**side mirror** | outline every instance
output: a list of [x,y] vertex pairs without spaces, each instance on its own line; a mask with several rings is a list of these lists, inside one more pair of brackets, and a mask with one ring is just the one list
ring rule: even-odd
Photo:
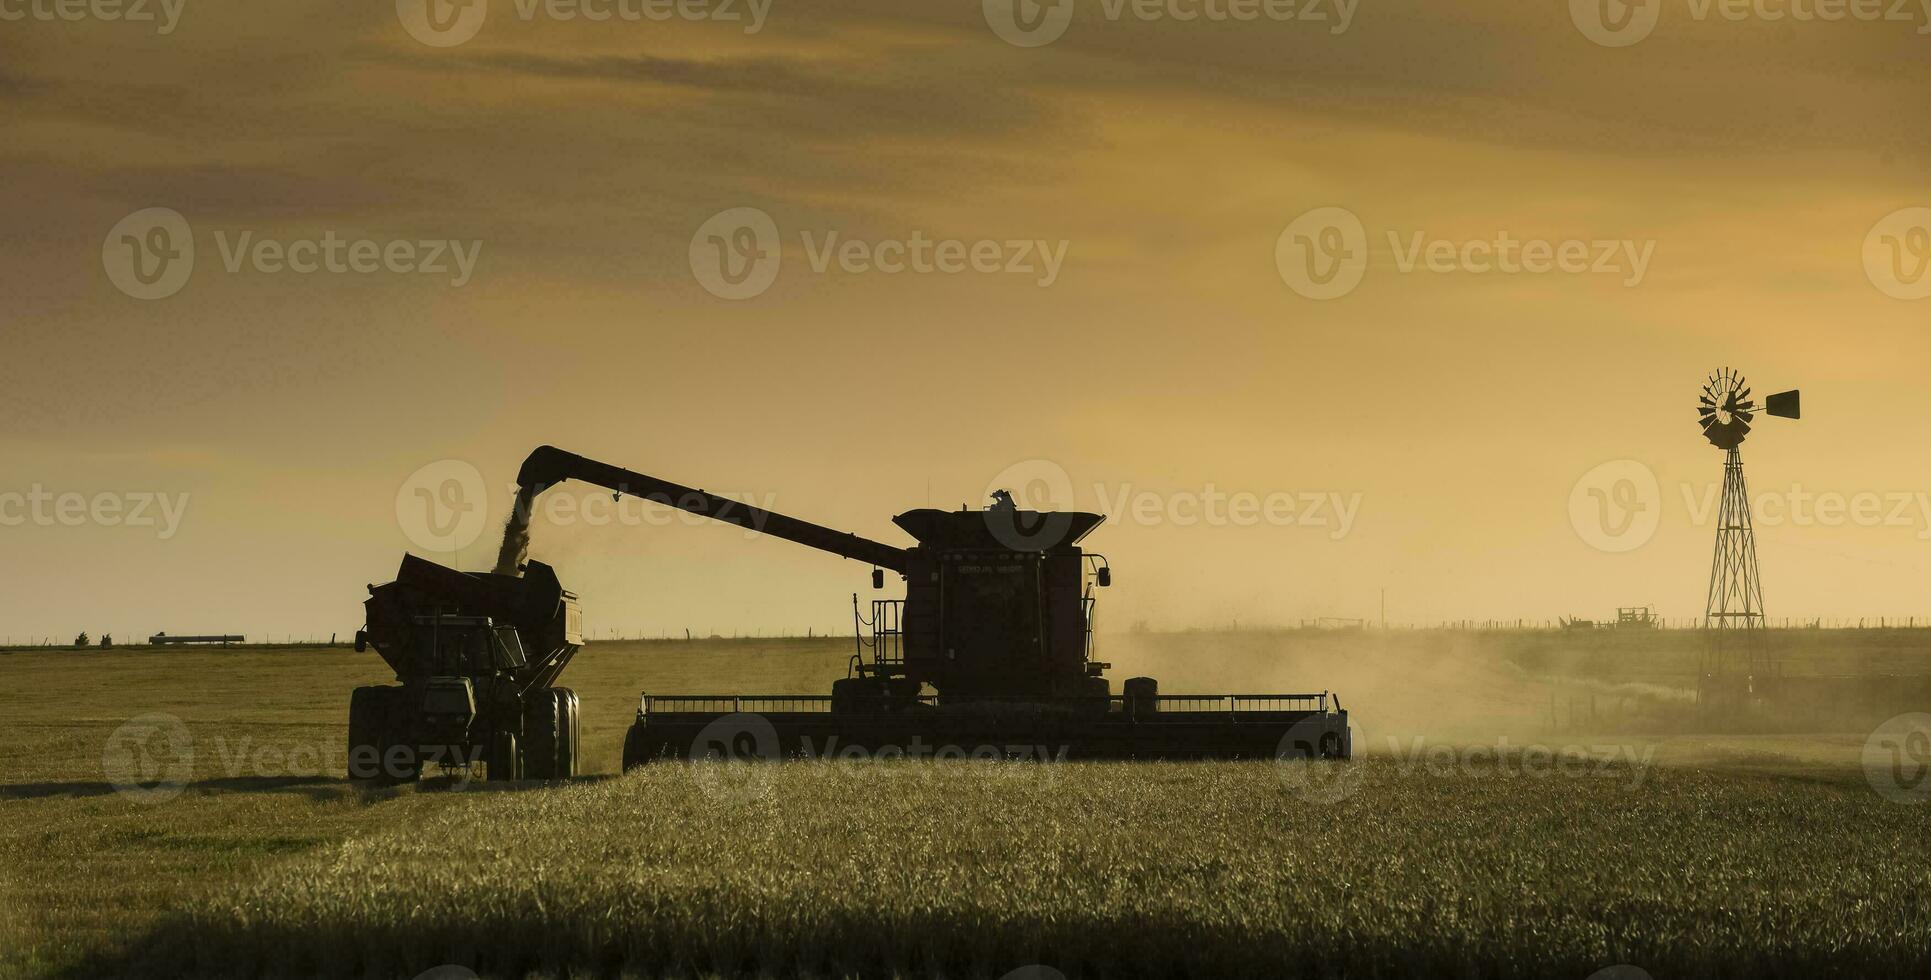
[[1097,586],[1103,588],[1110,587],[1111,581],[1110,566],[1102,566],[1097,570],[1096,577]]
[[354,650],[359,653],[366,651],[368,638],[366,630],[357,630],[354,635]]
[[871,573],[872,586],[876,591],[884,588],[884,574],[882,569],[874,568]]

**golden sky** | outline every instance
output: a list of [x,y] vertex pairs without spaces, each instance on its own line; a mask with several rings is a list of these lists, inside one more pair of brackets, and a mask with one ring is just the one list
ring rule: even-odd
[[[1765,392],[1801,386],[1808,418],[1761,421],[1745,449],[1753,490],[1790,518],[1758,521],[1771,616],[1931,616],[1931,459],[1918,444],[1931,399],[1931,299],[1904,299],[1930,254],[1911,208],[1931,207],[1931,21],[1770,19],[1812,5],[1765,0],[1734,20],[1691,0],[1647,0],[1658,17],[1633,44],[1597,43],[1621,1],[1440,4],[1362,1],[1291,7],[1327,20],[1221,19],[1228,0],[1023,7],[1022,23],[1064,26],[1050,43],[1021,47],[995,31],[1005,2],[770,3],[665,20],[623,17],[639,3],[491,0],[473,37],[436,47],[410,34],[404,3],[178,1],[173,24],[40,17],[52,0],[0,0],[0,203],[4,203],[0,463],[0,635],[224,630],[304,634],[354,630],[365,583],[388,579],[403,549],[486,568],[517,462],[544,442],[900,544],[894,512],[979,502],[1003,475],[1061,474],[1074,506],[1120,512],[1089,540],[1116,568],[1102,627],[1267,623],[1375,614],[1382,587],[1394,621],[1602,614],[1649,602],[1671,618],[1700,615],[1714,521],[1698,513],[1722,463],[1692,424],[1695,387],[1717,365],[1736,364]],[[841,630],[867,569],[727,528],[568,520],[537,526],[532,556],[559,564],[599,631]],[[693,269],[712,217],[736,208],[767,214],[779,241],[775,279],[748,299],[721,299]],[[486,531],[453,554],[424,548],[407,515],[422,468],[447,459],[473,465],[487,492]],[[170,208],[192,229],[193,273],[166,298],[131,296],[110,267],[130,215]],[[452,242],[472,251],[469,271],[299,271],[236,244]],[[1304,296],[1296,220],[1323,208],[1359,222],[1358,283],[1334,299]],[[1499,237],[1607,256],[1605,271],[1498,272],[1486,258]],[[870,265],[922,240],[986,246],[997,268],[886,272]],[[1653,475],[1653,528],[1604,540],[1600,521],[1630,473]],[[1296,502],[1296,517],[1239,522],[1185,516],[1214,493]],[[33,513],[35,492],[115,500],[122,518]],[[133,524],[124,512],[149,493],[179,502],[178,522]],[[816,267],[831,235],[864,253]],[[1833,493],[1863,516],[1804,502]]]

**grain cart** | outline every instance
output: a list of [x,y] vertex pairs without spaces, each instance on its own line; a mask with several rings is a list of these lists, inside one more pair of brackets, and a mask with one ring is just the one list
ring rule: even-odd
[[497,578],[524,566],[530,509],[542,491],[575,479],[869,564],[873,588],[883,588],[886,571],[903,579],[905,598],[874,600],[867,619],[853,596],[857,650],[827,696],[642,696],[622,754],[626,769],[660,758],[749,751],[763,757],[839,754],[1020,754],[1070,758],[1273,758],[1285,754],[1347,759],[1351,751],[1347,714],[1331,694],[1161,695],[1153,678],[1128,678],[1117,696],[1093,652],[1095,589],[1109,586],[1112,572],[1105,558],[1078,546],[1104,519],[1092,513],[1023,511],[1002,491],[985,510],[911,509],[892,521],[917,543],[899,548],[545,446],[530,454],[519,472],[517,502],[497,565]]
[[354,637],[357,651],[373,646],[395,672],[397,685],[356,688],[351,697],[349,717],[349,773],[352,780],[386,783],[416,780],[425,765],[458,768],[484,762],[488,779],[565,779],[578,772],[578,696],[554,684],[583,642],[577,596],[563,589],[550,566],[530,561],[519,576],[461,572],[412,556],[405,556],[394,582],[370,587],[365,606],[367,626]]

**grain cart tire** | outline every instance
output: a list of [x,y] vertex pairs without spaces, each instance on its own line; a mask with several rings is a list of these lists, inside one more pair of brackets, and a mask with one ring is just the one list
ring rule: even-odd
[[353,690],[349,707],[347,773],[351,781],[374,781],[381,773],[380,761],[387,706],[383,688],[360,687]]
[[491,740],[486,775],[487,781],[517,781],[523,777],[523,760],[516,736],[510,731],[496,731]]
[[561,723],[559,730],[557,778],[569,779],[578,775],[581,771],[579,754],[580,740],[580,702],[574,691],[568,688],[555,688],[562,706]]
[[348,775],[354,781],[385,785],[414,780],[419,775],[420,767],[411,744],[406,754],[393,757],[392,748],[396,746],[397,717],[403,692],[400,688],[385,686],[356,688],[352,693],[349,716]]
[[524,708],[522,752],[525,778],[545,780],[557,778],[559,774],[559,758],[565,719],[563,717],[563,699],[556,689],[543,689],[533,693]]

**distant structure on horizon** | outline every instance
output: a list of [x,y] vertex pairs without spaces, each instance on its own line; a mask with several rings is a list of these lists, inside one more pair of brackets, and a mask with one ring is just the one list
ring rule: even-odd
[[224,646],[245,642],[244,635],[178,635],[172,636],[164,632],[160,632],[149,637],[149,643],[156,646],[175,645],[215,644]]

